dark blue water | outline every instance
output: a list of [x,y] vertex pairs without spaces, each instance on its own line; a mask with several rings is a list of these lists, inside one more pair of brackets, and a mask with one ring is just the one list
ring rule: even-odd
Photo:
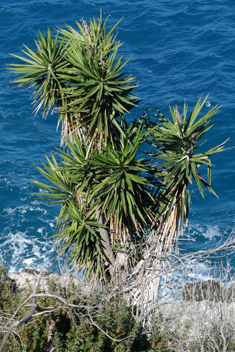
[[[47,238],[53,234],[58,208],[54,206],[41,203],[29,194],[38,190],[26,180],[31,179],[43,180],[34,168],[34,164],[39,165],[49,151],[60,144],[60,133],[56,132],[57,116],[53,114],[43,121],[41,113],[34,117],[30,98],[33,91],[17,89],[10,82],[15,76],[5,69],[8,63],[17,62],[9,53],[19,54],[23,43],[31,48],[35,48],[34,40],[37,36],[37,31],[45,32],[48,26],[53,30],[58,27],[64,28],[66,23],[76,27],[75,21],[97,17],[101,8],[109,16],[108,27],[111,28],[123,15],[124,17],[118,28],[118,39],[124,43],[119,52],[127,58],[132,57],[125,69],[140,82],[136,93],[143,101],[128,118],[131,120],[135,114],[141,114],[149,104],[155,104],[163,113],[168,114],[168,105],[177,105],[182,108],[185,97],[191,108],[202,94],[211,93],[204,109],[205,113],[216,104],[222,105],[220,111],[215,117],[216,124],[208,135],[207,149],[229,139],[227,147],[235,146],[235,69],[235,2],[231,0],[157,0],[127,1],[123,0],[101,1],[50,0],[6,1],[0,0],[0,169],[0,260],[9,271],[17,271],[24,267],[39,268],[43,262],[48,270],[57,270],[56,253],[53,247],[53,241]],[[199,249],[212,246],[217,242],[225,231],[230,232],[233,228],[235,217],[235,202],[234,161],[235,148],[213,156],[212,184],[219,198],[207,193],[204,201],[196,188],[192,187],[192,200],[188,233],[197,240],[192,246]]]

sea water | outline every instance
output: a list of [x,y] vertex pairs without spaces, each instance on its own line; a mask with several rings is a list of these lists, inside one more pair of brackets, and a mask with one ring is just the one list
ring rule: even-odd
[[[55,233],[55,225],[59,210],[57,206],[40,202],[30,193],[39,191],[27,179],[34,179],[44,182],[43,177],[34,169],[34,164],[39,165],[54,147],[60,147],[60,133],[56,132],[57,114],[49,115],[46,120],[42,118],[42,114],[34,115],[31,97],[32,90],[16,89],[11,82],[16,76],[6,70],[7,64],[18,62],[10,53],[20,55],[24,44],[34,50],[38,31],[45,33],[48,26],[53,32],[57,27],[65,28],[66,23],[76,27],[75,21],[82,19],[88,20],[93,17],[99,17],[100,9],[109,17],[107,24],[108,29],[124,16],[118,27],[118,40],[123,43],[119,51],[126,59],[132,57],[124,69],[140,83],[135,93],[143,100],[127,117],[129,123],[136,114],[140,116],[149,105],[154,116],[154,105],[169,117],[169,105],[177,105],[182,110],[185,98],[191,109],[201,95],[210,94],[204,109],[204,114],[217,104],[221,105],[220,111],[213,117],[215,125],[208,134],[205,150],[221,143],[228,139],[227,148],[235,147],[235,71],[235,23],[234,19],[235,5],[234,0],[143,0],[139,1],[113,0],[108,1],[94,0],[27,0],[7,1],[0,0],[0,237],[0,261],[10,272],[19,271],[25,267],[38,269],[43,263],[48,271],[58,271],[58,256],[53,246],[54,240],[48,238]],[[206,192],[204,201],[195,185],[191,186],[192,200],[189,218],[189,226],[186,230],[187,237],[196,239],[186,249],[195,251],[213,247],[223,235],[227,236],[232,231],[235,215],[234,148],[212,156],[212,185],[218,197]],[[225,253],[235,264],[233,252]],[[204,277],[208,277],[205,263],[203,269],[205,273]],[[201,172],[206,176],[206,171]]]

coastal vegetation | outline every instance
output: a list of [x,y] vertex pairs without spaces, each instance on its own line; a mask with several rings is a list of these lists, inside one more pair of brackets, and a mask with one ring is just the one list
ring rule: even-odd
[[[1,283],[5,283],[1,292],[0,311],[0,351],[7,352],[52,352],[99,351],[108,352],[117,351],[121,352],[156,351],[176,352],[187,351],[193,352],[234,351],[235,347],[234,330],[234,305],[231,301],[231,293],[234,297],[234,287],[228,290],[228,296],[219,284],[208,283],[205,290],[205,284],[201,285],[200,297],[196,298],[199,291],[196,290],[188,296],[188,301],[174,302],[172,306],[177,309],[171,309],[166,315],[162,306],[160,311],[153,313],[151,320],[151,325],[148,329],[144,328],[142,323],[135,320],[132,309],[120,293],[116,292],[111,296],[107,290],[97,288],[86,293],[82,285],[76,286],[72,280],[67,282],[65,287],[50,279],[47,279],[47,291],[35,290],[39,283],[40,273],[35,286],[28,281],[25,288],[20,290],[14,285],[10,281],[2,267],[0,267]],[[12,325],[23,321],[17,329],[13,330],[3,345],[3,335]],[[29,298],[37,298],[36,306],[29,304]],[[183,316],[188,309],[187,320]],[[199,282],[194,288],[198,289]]]
[[[11,64],[10,70],[20,75],[14,81],[20,87],[32,88],[37,113],[42,107],[45,118],[49,112],[58,113],[58,122],[61,126],[61,147],[56,149],[37,170],[46,179],[46,183],[35,180],[29,180],[45,192],[34,193],[41,199],[58,204],[60,209],[56,226],[56,243],[60,248],[60,254],[68,253],[74,269],[82,271],[86,281],[94,285],[89,296],[80,296],[73,286],[66,290],[51,285],[52,296],[38,297],[36,288],[30,297],[34,311],[26,320],[30,322],[37,308],[36,318],[22,328],[22,334],[12,336],[7,342],[9,350],[17,351],[16,346],[24,345],[25,351],[67,351],[161,351],[176,351],[183,347],[189,328],[186,322],[179,331],[177,325],[172,326],[156,309],[160,299],[168,297],[169,281],[172,293],[175,286],[173,278],[175,272],[181,270],[187,275],[188,265],[194,259],[202,260],[210,255],[213,251],[182,255],[177,252],[180,228],[187,224],[191,197],[189,186],[194,182],[203,198],[205,189],[215,194],[211,184],[211,155],[225,150],[222,143],[208,150],[204,148],[205,136],[215,123],[210,119],[220,110],[217,105],[202,115],[208,96],[199,98],[190,114],[186,101],[181,112],[178,106],[170,107],[169,117],[165,116],[155,107],[153,115],[147,109],[140,117],[136,117],[129,123],[126,115],[140,102],[134,91],[137,87],[135,79],[123,71],[128,61],[118,54],[121,45],[114,32],[120,21],[109,31],[106,30],[107,19],[103,19],[102,12],[99,19],[90,20],[89,24],[84,20],[78,23],[76,28],[58,29],[54,37],[49,30],[44,35],[39,31],[35,51],[25,46],[24,56],[13,55],[22,62]],[[13,292],[6,286],[2,293],[2,310],[13,315],[28,293]],[[221,340],[221,331],[216,329],[217,346],[234,346],[232,339]],[[188,350],[197,351],[197,342],[203,348],[211,342],[205,338],[203,342],[194,340],[187,344]],[[231,241],[220,244],[219,250],[233,246]],[[48,342],[49,328],[53,325],[53,338]],[[22,308],[21,317],[28,313],[23,304]],[[207,179],[204,175],[203,165],[207,172]]]
[[[128,124],[126,115],[139,102],[133,91],[137,86],[133,78],[122,71],[128,61],[118,54],[121,44],[113,33],[120,21],[108,32],[101,12],[99,20],[90,20],[89,26],[84,20],[77,24],[77,28],[58,29],[56,36],[52,37],[50,30],[44,35],[39,31],[35,52],[26,46],[24,51],[25,56],[13,55],[24,63],[11,64],[10,70],[21,75],[13,81],[20,87],[28,86],[33,89],[37,113],[42,106],[45,117],[50,110],[58,112],[58,119],[62,126],[62,145],[64,142],[67,148],[57,149],[43,164],[44,168],[36,168],[50,183],[45,184],[37,181],[30,181],[47,192],[36,194],[41,198],[60,204],[60,210],[57,223],[57,244],[62,244],[62,252],[70,251],[72,262],[75,266],[83,269],[87,279],[99,279],[116,284],[122,280],[122,273],[130,274],[144,255],[140,253],[150,238],[157,237],[159,244],[158,251],[172,250],[178,239],[179,225],[183,226],[187,222],[191,197],[188,187],[194,180],[202,196],[204,196],[203,187],[214,193],[211,184],[211,156],[224,150],[223,143],[209,150],[199,149],[204,143],[203,138],[213,125],[210,118],[218,112],[219,106],[214,107],[203,116],[199,116],[207,99],[200,98],[189,115],[186,101],[181,115],[177,106],[170,108],[170,118],[166,117],[157,109],[153,117],[146,112]],[[204,165],[207,167],[208,181],[199,172],[199,168]]]

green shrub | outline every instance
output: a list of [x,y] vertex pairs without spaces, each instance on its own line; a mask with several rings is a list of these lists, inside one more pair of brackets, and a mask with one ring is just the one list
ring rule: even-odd
[[[50,281],[50,292],[57,292],[71,303],[82,306],[78,309],[73,309],[72,319],[68,313],[56,299],[49,297],[37,298],[37,302],[40,307],[59,307],[53,312],[40,314],[35,316],[26,324],[19,325],[19,334],[11,335],[7,342],[5,350],[9,352],[44,352],[50,349],[54,348],[53,352],[102,351],[106,352],[143,351],[157,351],[163,346],[165,351],[171,352],[175,350],[167,347],[170,334],[169,330],[160,328],[164,318],[160,317],[154,322],[152,334],[148,336],[143,331],[141,324],[137,324],[132,316],[131,307],[128,307],[126,302],[120,294],[116,294],[113,298],[108,301],[105,299],[105,295],[94,291],[90,296],[74,295],[76,288],[72,285],[66,290]],[[14,313],[16,309],[33,290],[29,287],[26,291],[19,293],[13,293],[5,284],[2,294],[2,316],[7,314],[9,318]],[[17,319],[23,318],[31,311],[30,305],[22,308],[17,315]],[[55,322],[55,327],[51,341],[47,341],[50,334],[50,325],[52,317]]]
[[[79,306],[79,308],[72,308],[71,317],[62,302],[50,297],[38,297],[37,302],[40,307],[59,307],[52,312],[35,315],[27,324],[19,325],[19,330],[10,336],[3,352],[47,352],[53,350],[53,352],[129,352],[160,351],[171,352],[182,351],[182,346],[187,346],[186,350],[192,352],[201,351],[202,345],[205,352],[218,351],[224,350],[224,341],[218,326],[213,326],[210,330],[202,332],[200,340],[189,343],[188,337],[190,322],[188,322],[180,333],[178,324],[173,324],[161,314],[153,316],[150,331],[144,331],[142,325],[136,323],[132,315],[132,308],[128,306],[121,294],[116,294],[108,301],[104,292],[95,291],[85,296],[72,284],[66,289],[53,282],[49,282],[49,289],[51,293],[55,292],[72,304]],[[0,322],[4,324],[15,311],[20,304],[33,292],[31,287],[22,292],[12,292],[11,288],[5,284],[1,293],[1,303]],[[226,351],[230,352],[235,351],[234,329],[231,325],[225,334]],[[21,308],[16,318],[18,320],[26,316],[31,310],[30,302],[25,306]],[[51,322],[56,323],[50,336]],[[0,345],[3,338],[0,333]]]

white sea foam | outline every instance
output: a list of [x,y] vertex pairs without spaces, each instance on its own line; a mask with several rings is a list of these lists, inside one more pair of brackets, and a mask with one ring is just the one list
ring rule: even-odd
[[18,213],[24,214],[27,213],[28,209],[30,211],[36,211],[43,212],[44,215],[48,213],[47,212],[46,210],[39,207],[34,207],[26,205],[22,205],[14,208],[9,207],[2,209],[4,210],[2,211],[7,213],[7,215],[11,215],[17,212]]
[[202,233],[205,238],[210,240],[210,241],[214,239],[214,238],[218,236],[222,236],[222,234],[220,230],[218,225],[210,225],[212,226],[207,226],[207,230],[202,232]]
[[30,202],[32,203],[30,204],[35,205],[39,205],[42,203],[40,201],[36,200]]
[[43,222],[48,224],[51,228],[55,227],[56,219],[55,217],[55,220],[47,219],[43,217],[38,218],[41,220],[39,221],[43,221]]
[[[55,255],[55,251],[53,247],[53,241],[48,240],[46,230],[45,232],[45,236],[43,236],[43,231],[46,228],[39,228],[37,232],[42,233],[40,238],[32,236],[32,228],[29,228],[24,232],[19,231],[15,232],[11,231],[7,232],[5,231],[6,234],[2,240],[0,246],[0,260],[6,267],[9,272],[21,271],[23,267],[39,268],[42,264],[50,270],[54,263],[50,263]],[[36,229],[35,234],[36,236]]]
[[3,208],[3,212],[7,212],[8,216],[9,215],[15,212],[16,210],[16,208],[13,209],[8,207],[4,209]]
[[222,233],[218,225],[206,225],[194,224],[186,228],[185,229],[185,230],[180,232],[180,237],[186,237],[190,240],[191,239],[196,237],[194,236],[202,236],[206,239],[210,241],[211,241],[217,237],[222,236]]
[[33,263],[35,259],[33,258],[28,258],[26,259],[22,262],[28,266],[26,267],[31,267],[29,266],[33,265]]
[[43,234],[43,231],[47,229],[44,227],[41,228],[40,227],[37,231],[38,233]]
[[47,190],[43,189],[40,188],[39,191],[41,193],[49,193]]
[[27,232],[21,232],[19,231],[15,234],[14,234],[11,232],[8,233],[7,238],[1,245],[0,243],[0,247],[3,247],[7,245],[8,244],[12,244],[13,247],[16,244],[22,245],[24,249],[25,245],[25,243],[31,243],[31,240],[27,239],[25,236]]
[[39,246],[35,244],[34,246],[33,244],[33,251],[34,255],[38,257],[39,258],[44,258],[45,256],[41,254],[40,247],[41,246]]

